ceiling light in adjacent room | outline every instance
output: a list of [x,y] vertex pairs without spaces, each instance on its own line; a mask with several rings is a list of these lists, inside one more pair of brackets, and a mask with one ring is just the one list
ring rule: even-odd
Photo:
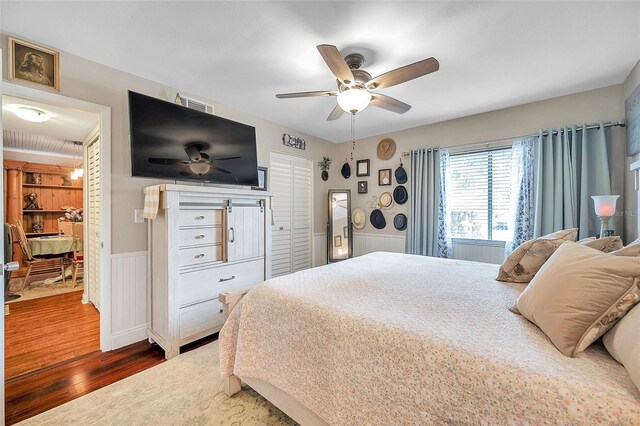
[[22,106],[12,109],[12,111],[15,115],[24,120],[32,122],[45,122],[51,119],[50,115],[43,111],[39,109]]
[[371,100],[371,94],[365,90],[357,88],[352,88],[339,93],[337,96],[337,101],[340,107],[346,112],[354,114],[363,110],[368,106]]

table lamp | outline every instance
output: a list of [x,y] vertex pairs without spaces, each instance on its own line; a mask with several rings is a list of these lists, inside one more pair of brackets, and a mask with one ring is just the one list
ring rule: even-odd
[[607,237],[613,235],[613,230],[609,229],[609,219],[615,215],[616,207],[616,202],[620,195],[601,195],[599,196],[592,196],[594,203],[596,215],[600,218],[601,224],[600,237]]

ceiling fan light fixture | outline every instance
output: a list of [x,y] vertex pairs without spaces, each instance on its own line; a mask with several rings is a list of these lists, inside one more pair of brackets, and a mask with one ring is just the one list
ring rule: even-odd
[[193,163],[189,165],[189,169],[194,173],[200,176],[204,175],[204,174],[208,173],[211,167],[209,164],[202,162],[204,163]]
[[363,110],[369,105],[372,97],[370,93],[366,90],[358,88],[353,88],[340,92],[337,96],[337,102],[341,109],[347,112],[354,114]]

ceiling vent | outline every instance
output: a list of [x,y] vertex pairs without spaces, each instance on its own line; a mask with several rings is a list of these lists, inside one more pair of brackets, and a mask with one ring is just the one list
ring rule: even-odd
[[209,104],[204,103],[188,97],[183,96],[178,93],[176,96],[175,103],[179,104],[185,107],[202,112],[210,114],[214,114],[214,106]]

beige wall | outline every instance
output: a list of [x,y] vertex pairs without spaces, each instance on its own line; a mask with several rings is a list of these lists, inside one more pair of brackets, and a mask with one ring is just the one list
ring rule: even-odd
[[[599,89],[528,104],[476,115],[358,140],[357,139],[354,159],[371,159],[371,176],[367,178],[358,178],[353,175],[348,181],[340,177],[336,183],[337,188],[352,189],[353,207],[363,207],[369,213],[372,208],[367,208],[374,196],[378,196],[385,191],[392,191],[396,185],[395,178],[392,186],[378,186],[377,174],[378,169],[387,168],[395,169],[398,165],[402,152],[421,147],[449,146],[512,138],[537,132],[540,128],[549,128],[572,124],[591,123],[601,120],[614,121],[624,119],[624,110],[620,102],[623,88],[621,84]],[[612,182],[614,193],[622,194],[624,185],[621,169],[625,162],[624,158],[625,140],[624,129],[617,127],[612,129],[613,150],[610,162],[613,168],[619,170]],[[406,213],[408,203],[385,212],[387,227],[383,230],[377,230],[369,224],[361,231],[355,232],[403,235],[405,232],[396,231],[392,224],[393,216],[398,212]],[[376,155],[376,145],[384,137],[389,137],[395,140],[397,147],[396,155],[388,161],[380,161]],[[340,143],[335,158],[344,158],[351,151],[351,142]],[[366,195],[357,195],[357,180],[368,180],[370,192]],[[621,223],[617,223],[617,229],[622,229]],[[406,185],[409,192],[411,182]],[[409,173],[409,167],[405,167]]]
[[[631,241],[638,237],[638,226],[637,217],[633,216],[638,214],[637,207],[638,192],[634,188],[634,178],[629,169],[629,165],[633,162],[640,160],[640,153],[634,156],[626,158],[625,167],[625,214],[627,218],[625,222],[625,227],[627,240]],[[621,98],[621,107],[624,113],[624,105],[625,101],[631,93],[640,83],[640,60],[638,62],[625,81],[623,85],[623,92]]]
[[[60,56],[60,73],[61,77],[60,94],[94,103],[111,107],[112,119],[111,173],[112,195],[112,252],[117,253],[147,250],[146,225],[133,223],[133,210],[143,206],[142,188],[148,185],[164,182],[162,180],[131,177],[127,90],[132,90],[173,102],[178,89],[135,76],[61,51]],[[313,159],[314,163],[314,230],[324,232],[327,216],[326,193],[331,183],[321,181],[317,163],[323,155],[328,155],[335,146],[331,143],[242,112],[207,99],[203,100],[215,105],[215,114],[256,127],[258,151],[258,164],[264,166],[269,166],[269,150],[274,150]],[[306,140],[306,151],[285,147],[282,143],[282,133],[294,134]],[[6,34],[0,35],[0,45],[6,46]],[[7,75],[6,64],[2,74]],[[3,63],[7,63],[5,52]]]

